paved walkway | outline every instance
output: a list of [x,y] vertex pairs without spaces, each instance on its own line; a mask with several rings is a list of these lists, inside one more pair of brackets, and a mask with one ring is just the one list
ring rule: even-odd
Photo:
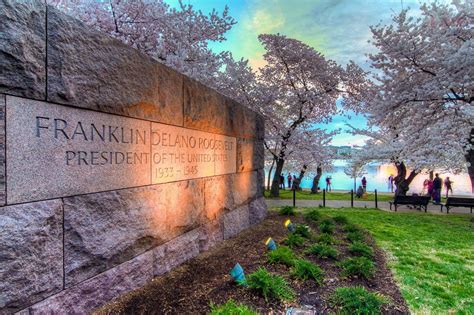
[[[296,207],[317,207],[322,206],[323,200],[296,200]],[[288,205],[292,205],[292,199],[266,199],[268,207],[278,207]],[[350,207],[350,200],[326,200],[326,207],[340,208],[341,207]],[[361,200],[354,200],[354,207],[361,208],[375,208],[375,202],[373,201]],[[446,210],[444,207],[442,213],[440,211],[440,206],[436,205],[430,204],[427,210],[430,213],[437,214],[446,214]],[[469,214],[471,209],[467,208],[451,208],[449,213],[464,214]],[[390,207],[388,202],[378,201],[378,208],[385,211],[390,211]],[[397,210],[399,212],[420,212],[415,209],[411,209],[406,206],[400,206]]]

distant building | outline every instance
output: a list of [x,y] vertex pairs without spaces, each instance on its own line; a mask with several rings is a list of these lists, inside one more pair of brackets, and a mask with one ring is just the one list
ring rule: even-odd
[[329,146],[336,158],[346,158],[350,156],[353,149],[349,146]]

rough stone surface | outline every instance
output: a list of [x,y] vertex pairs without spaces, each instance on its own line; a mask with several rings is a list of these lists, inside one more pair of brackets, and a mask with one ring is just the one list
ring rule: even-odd
[[153,259],[154,275],[157,276],[161,275],[169,271],[175,267],[198,255],[200,251],[200,242],[202,231],[199,227],[170,241],[165,244],[153,249]]
[[250,225],[253,225],[258,223],[262,221],[267,215],[267,205],[265,199],[261,197],[249,203],[249,219]]
[[231,136],[235,136],[235,131],[234,112],[233,106],[229,106],[227,98],[202,84],[192,79],[186,78],[183,83],[184,97],[184,126],[190,128],[214,132]]
[[62,218],[63,214],[62,203],[59,199],[12,206],[0,207],[0,312],[14,312],[43,299],[61,290],[63,286]]
[[37,314],[86,314],[107,302],[125,293],[138,288],[142,286],[153,278],[152,265],[152,252],[147,252],[128,261],[93,278],[81,283],[32,306],[29,309],[30,315]]
[[264,150],[263,141],[259,141],[239,138],[237,141],[237,172],[245,172],[264,168]]
[[46,81],[45,61],[46,57],[46,40],[45,33],[46,9],[43,1],[37,0],[16,1],[12,0],[0,0],[0,92],[15,95],[41,99],[45,99]]
[[250,226],[249,209],[248,205],[245,205],[225,214],[223,218],[224,224],[224,239],[231,238]]
[[55,102],[104,111],[178,125],[183,125],[182,89],[183,75],[176,72],[144,55],[138,51],[106,35],[92,30],[73,18],[62,14],[52,7],[48,7],[48,100]]
[[204,206],[203,183],[200,179],[166,184],[65,198],[65,259],[66,287],[84,280],[113,267],[137,255],[166,242],[188,231],[198,227],[202,219]]
[[213,221],[217,219],[225,212],[231,210],[234,206],[233,181],[233,175],[225,175],[223,176],[217,176],[205,179],[204,183],[205,185],[204,193],[205,201],[205,216],[208,221]]
[[5,145],[6,141],[5,134],[6,133],[5,126],[5,112],[6,96],[0,93],[0,206],[6,204],[6,161],[5,156],[6,158]]
[[258,180],[258,171],[253,171],[249,172],[238,173],[234,175],[234,183],[232,191],[234,198],[234,202],[235,206],[239,206],[247,203],[253,200],[257,197],[258,193],[258,187],[260,186]]

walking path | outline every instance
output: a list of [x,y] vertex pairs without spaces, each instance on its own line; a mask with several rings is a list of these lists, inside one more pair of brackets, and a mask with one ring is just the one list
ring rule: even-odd
[[[287,205],[292,206],[292,200],[288,199],[266,199],[267,204],[269,208],[276,207],[286,206]],[[323,200],[296,200],[296,207],[318,207],[323,204]],[[350,200],[326,200],[326,207],[340,208],[341,207],[350,207]],[[366,200],[354,200],[354,207],[361,208],[375,208],[375,202]],[[446,214],[446,210],[444,207],[442,213],[440,211],[440,205],[436,205],[430,204],[428,207],[427,212],[435,214],[442,214]],[[460,208],[451,208],[449,213],[464,214],[470,214],[470,208]],[[390,206],[388,202],[378,201],[378,208],[385,211],[390,211]],[[411,209],[406,206],[399,206],[396,212],[421,212],[415,209]]]

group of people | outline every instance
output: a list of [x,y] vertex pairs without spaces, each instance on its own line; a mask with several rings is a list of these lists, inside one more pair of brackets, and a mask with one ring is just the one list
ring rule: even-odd
[[[443,186],[443,182],[442,178],[440,178],[438,172],[437,174],[436,172],[434,180],[429,179],[425,179],[423,183],[423,188],[422,193],[423,195],[427,195],[432,197],[434,202],[436,203],[440,203],[441,199],[441,194]],[[444,181],[444,186],[446,190],[446,198],[448,197],[450,192],[453,193],[453,191],[452,187],[453,183],[448,176]]]
[[[287,176],[287,181],[288,185],[287,187],[291,189],[293,188],[292,184],[298,179],[296,177],[293,173],[293,175],[289,172]],[[280,174],[280,189],[285,189],[285,176],[282,174]]]
[[367,190],[367,180],[365,176],[364,176],[361,181],[361,186],[360,184],[356,192],[356,197],[358,198],[362,198],[364,194]]

